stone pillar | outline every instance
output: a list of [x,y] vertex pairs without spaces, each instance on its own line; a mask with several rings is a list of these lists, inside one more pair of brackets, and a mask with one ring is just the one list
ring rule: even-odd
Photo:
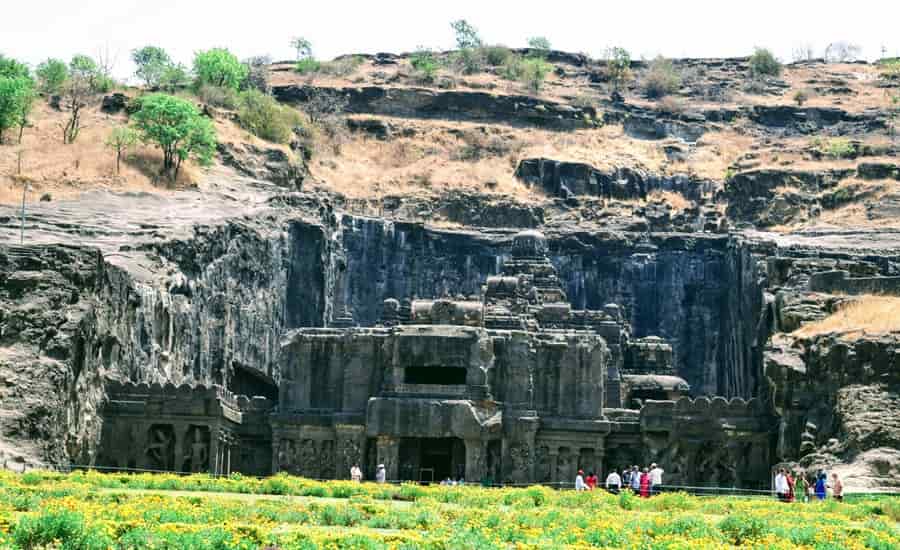
[[558,476],[558,467],[559,447],[555,445],[549,447],[548,452],[548,459],[550,471],[549,480],[551,483],[555,483],[559,481]]
[[335,456],[336,468],[335,475],[337,479],[349,479],[351,466],[358,464],[362,469],[364,465],[365,431],[365,426],[361,425],[339,424],[335,426],[336,442]]
[[385,464],[386,474],[386,479],[390,481],[398,479],[399,455],[399,440],[389,436],[381,436],[377,437],[377,464]]
[[172,470],[177,473],[182,472],[182,468],[185,458],[184,445],[187,434],[186,432],[191,428],[177,425],[179,424],[173,424],[174,441]]
[[219,429],[212,427],[210,429],[210,475],[218,475],[219,471],[218,466],[220,462],[220,456],[221,450]]
[[465,448],[465,479],[467,483],[479,483],[484,476],[486,459],[485,446],[484,441],[473,439],[464,440]]

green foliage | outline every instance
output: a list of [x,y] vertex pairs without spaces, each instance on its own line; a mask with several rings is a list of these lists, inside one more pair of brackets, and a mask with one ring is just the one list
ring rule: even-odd
[[158,146],[164,153],[163,171],[172,171],[172,181],[176,180],[181,163],[188,158],[197,159],[202,165],[210,162],[216,146],[215,130],[211,121],[203,116],[194,104],[186,100],[169,95],[157,93],[140,98],[139,108],[132,116],[133,123],[144,141]]
[[765,519],[757,516],[745,513],[735,513],[729,515],[718,524],[718,528],[736,545],[742,545],[764,536],[770,529]]
[[198,89],[204,85],[209,85],[236,90],[240,88],[247,76],[248,72],[247,66],[240,62],[237,57],[225,48],[214,48],[209,50],[199,52],[195,55],[193,69],[195,77],[195,85]]
[[297,51],[297,61],[307,58],[311,58],[313,54],[311,42],[303,37],[296,37],[291,40],[291,47]]
[[484,58],[487,64],[494,67],[503,66],[514,54],[510,49],[501,45],[496,45],[492,46],[486,46],[482,49]]
[[757,48],[754,53],[749,59],[748,63],[751,74],[754,78],[758,78],[766,76],[770,76],[775,77],[780,75],[782,71],[782,65],[770,50],[763,48]]
[[134,63],[136,67],[135,75],[142,80],[148,88],[155,88],[161,86],[163,76],[168,69],[173,65],[171,58],[165,50],[156,46],[149,45],[142,48],[133,50],[131,54]]
[[197,91],[197,95],[203,103],[215,107],[232,110],[236,109],[238,105],[238,92],[231,88],[208,85],[203,85]]
[[843,159],[854,158],[857,154],[856,148],[850,140],[845,138],[825,138],[817,137],[812,140],[812,147],[821,154],[836,160]]
[[0,142],[2,142],[5,131],[14,128],[19,128],[19,141],[21,141],[21,134],[25,126],[35,98],[34,82],[28,76],[0,76]]
[[58,59],[50,58],[38,65],[36,72],[41,91],[50,94],[56,94],[60,92],[64,83],[68,77],[68,67],[64,61]]
[[418,74],[420,80],[429,83],[433,82],[439,68],[439,64],[431,50],[420,46],[410,57],[410,64]]
[[139,141],[139,135],[135,130],[129,127],[116,127],[110,134],[105,141],[105,145],[116,152],[116,173],[119,174],[120,170],[121,159],[124,153]]
[[37,516],[22,516],[15,526],[13,533],[13,541],[21,548],[36,548],[51,547],[66,550],[103,550],[112,547],[112,541],[98,529],[89,529],[85,526],[83,517],[76,512],[65,510],[57,511],[41,511]]
[[624,510],[632,510],[636,508],[638,504],[638,499],[632,492],[628,490],[624,490],[619,494],[618,501],[618,506]]
[[541,53],[546,54],[551,48],[551,44],[549,40],[545,37],[541,36],[535,36],[537,37],[532,37],[527,40],[528,47],[532,50],[536,50],[538,54]]
[[797,104],[798,106],[802,106],[809,98],[809,93],[805,90],[801,89],[796,91],[793,95],[793,99]]
[[455,34],[456,45],[458,49],[476,49],[482,46],[483,42],[478,33],[477,29],[465,20],[461,19],[452,22],[450,24]]
[[309,57],[308,58],[304,58],[298,61],[295,67],[296,72],[303,74],[309,74],[319,72],[322,64],[318,61],[313,58]]
[[167,65],[159,77],[159,89],[167,93],[173,93],[177,90],[187,88],[191,83],[191,77],[187,67],[180,63]]
[[886,60],[879,62],[879,68],[880,74],[883,79],[891,81],[894,80],[900,80],[900,59],[894,59]]
[[658,55],[650,64],[646,74],[643,80],[643,88],[646,95],[651,98],[660,98],[675,92],[682,86],[682,78],[671,60]]
[[529,90],[535,93],[539,92],[543,86],[544,81],[547,75],[552,69],[552,65],[541,58],[533,57],[535,58],[527,58],[522,61],[522,73],[521,80]]
[[463,48],[451,55],[451,65],[456,72],[467,75],[477,74],[483,70],[485,62],[484,53],[480,47],[476,48]]
[[30,77],[30,71],[27,65],[20,62],[13,58],[7,57],[0,54],[0,77],[14,78],[21,77],[27,78]]
[[238,121],[241,126],[260,138],[277,143],[288,143],[293,135],[292,131],[293,127],[300,124],[300,115],[294,110],[280,104],[272,97],[255,89],[251,89],[240,93],[238,100]]
[[90,80],[94,78],[98,72],[98,67],[95,61],[89,56],[81,54],[77,54],[72,57],[69,66],[69,71],[73,78],[79,78],[87,80]]
[[618,93],[623,85],[631,78],[631,58],[629,52],[623,48],[618,47],[614,47],[607,50],[606,54],[607,74],[612,86],[612,93]]

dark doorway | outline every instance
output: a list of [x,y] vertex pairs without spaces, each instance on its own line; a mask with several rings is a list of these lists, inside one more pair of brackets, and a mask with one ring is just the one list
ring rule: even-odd
[[273,379],[260,371],[235,362],[233,365],[233,371],[228,389],[233,393],[237,395],[244,395],[249,397],[258,396],[262,396],[272,401],[278,401],[278,388]]
[[409,438],[401,440],[399,452],[400,458],[399,472],[401,479],[428,483],[432,482],[436,483],[448,478],[457,480],[465,477],[465,446],[462,440],[455,438]]
[[668,393],[662,390],[636,390],[631,393],[632,399],[637,399],[642,401],[649,400],[668,400],[669,396]]
[[461,367],[406,367],[404,375],[404,382],[408,384],[452,385],[464,385],[466,382],[466,369]]

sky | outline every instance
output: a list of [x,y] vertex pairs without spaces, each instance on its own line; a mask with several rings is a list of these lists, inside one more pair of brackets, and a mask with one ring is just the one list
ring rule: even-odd
[[242,58],[265,54],[277,59],[293,59],[290,40],[297,35],[312,41],[316,57],[327,60],[339,54],[411,51],[419,46],[448,50],[454,44],[450,21],[462,18],[475,25],[485,42],[524,47],[528,36],[547,36],[555,49],[586,53],[599,57],[608,46],[625,47],[634,57],[722,57],[748,55],[756,47],[767,47],[784,61],[790,61],[793,49],[809,44],[821,52],[832,41],[847,41],[861,45],[864,58],[875,59],[883,54],[900,55],[900,0],[812,1],[808,0],[682,1],[619,0],[615,1],[492,1],[486,0],[416,1],[296,0],[290,3],[271,0],[33,0],[25,2],[4,0],[0,15],[0,52],[35,65],[48,57],[68,58],[79,52],[96,57],[103,50],[116,60],[115,75],[124,79],[133,72],[129,51],[148,44],[164,47],[175,59],[189,65],[196,50],[225,46]]

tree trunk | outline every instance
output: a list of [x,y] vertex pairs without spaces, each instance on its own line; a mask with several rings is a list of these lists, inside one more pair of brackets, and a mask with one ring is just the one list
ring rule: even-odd
[[120,175],[120,167],[121,151],[122,153],[121,148],[117,148],[116,161],[116,172],[117,176]]

